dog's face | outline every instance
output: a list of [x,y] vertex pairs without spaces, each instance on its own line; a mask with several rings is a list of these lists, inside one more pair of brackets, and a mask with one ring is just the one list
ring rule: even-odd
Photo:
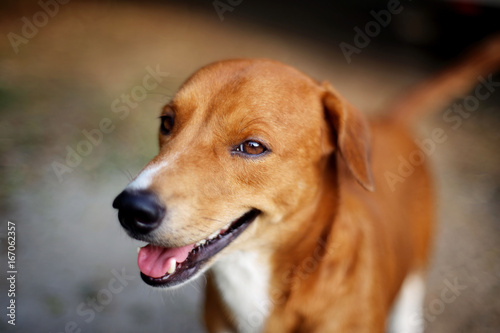
[[[344,120],[339,115],[342,102],[330,91],[294,69],[275,62],[263,60],[234,60],[216,63],[201,69],[186,82],[168,105],[162,109],[159,136],[160,152],[140,173],[115,200],[114,206],[119,209],[120,222],[131,236],[152,244],[141,249],[138,260],[144,281],[155,286],[173,286],[189,280],[208,267],[226,246],[226,252],[257,245],[263,233],[269,233],[273,226],[282,223],[315,200],[322,185],[322,177],[328,156],[337,145],[345,156],[350,153],[342,151],[342,142],[335,137]],[[361,179],[363,171],[362,167],[352,173],[369,187],[369,172],[366,179]],[[366,160],[366,151],[355,156]],[[335,109],[332,114],[324,110]],[[358,129],[364,131],[363,123]]]

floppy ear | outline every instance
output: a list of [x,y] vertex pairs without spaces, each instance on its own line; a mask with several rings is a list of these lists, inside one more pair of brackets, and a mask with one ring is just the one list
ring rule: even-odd
[[322,101],[324,106],[328,122],[337,135],[337,146],[349,170],[359,183],[366,189],[370,191],[374,191],[374,186],[369,158],[370,150],[369,135],[369,131],[366,119],[362,114],[339,95],[329,83],[324,82],[323,86],[325,90]]

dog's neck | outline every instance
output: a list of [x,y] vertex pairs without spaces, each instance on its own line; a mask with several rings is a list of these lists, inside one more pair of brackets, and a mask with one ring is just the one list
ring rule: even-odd
[[212,269],[214,281],[221,295],[222,300],[230,310],[231,318],[228,318],[237,332],[251,333],[254,332],[261,332],[272,307],[268,292],[269,288],[270,274],[270,269],[269,256],[263,255],[255,251],[237,251],[221,259],[214,265]]
[[[310,289],[322,284],[321,279],[325,278],[325,272],[322,268],[324,257],[328,256],[330,264],[335,262],[340,263],[338,267],[349,267],[347,268],[334,269],[328,273],[329,281],[340,282],[347,278],[349,272],[348,268],[355,264],[357,253],[356,245],[361,238],[359,228],[355,223],[351,223],[350,217],[342,216],[338,204],[342,195],[341,186],[345,186],[345,183],[340,183],[339,179],[344,179],[344,166],[336,166],[335,159],[331,158],[325,172],[324,180],[317,200],[311,210],[310,214],[298,221],[300,226],[297,230],[271,257],[271,278],[268,291],[272,307],[274,323],[266,322],[266,328],[270,331],[286,325],[291,332],[301,325],[295,322],[287,322],[288,318],[283,318],[280,314],[284,309],[297,308],[297,312],[304,309],[302,302],[310,295],[318,295],[317,291],[313,293]],[[348,180],[349,186],[359,186],[352,178]],[[304,332],[309,329],[303,328]]]
[[327,162],[317,196],[308,207],[305,207],[288,221],[283,221],[283,223],[289,225],[290,231],[288,235],[284,235],[284,239],[280,247],[275,250],[274,261],[291,265],[299,265],[305,260],[315,255],[322,254],[325,246],[329,241],[329,239],[337,211],[339,197],[338,188],[338,179],[336,161],[332,158]]
[[324,255],[331,250],[331,236],[338,203],[338,178],[336,162],[335,158],[330,158],[325,164],[325,174],[319,187],[318,194],[311,203],[282,223],[279,242],[273,249],[272,253],[258,250],[234,253],[215,264],[213,269],[215,281],[224,301],[234,316],[233,322],[240,332],[259,332],[265,327],[267,318],[271,311],[283,306],[287,297],[292,291],[297,280],[303,280],[316,271]]

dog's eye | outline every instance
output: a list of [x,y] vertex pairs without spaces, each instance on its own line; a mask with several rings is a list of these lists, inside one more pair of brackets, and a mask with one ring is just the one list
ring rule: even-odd
[[160,117],[161,121],[161,133],[165,135],[169,135],[172,130],[174,125],[174,117],[169,115],[165,115]]
[[256,141],[252,141],[250,140],[244,142],[237,146],[235,150],[236,152],[240,152],[249,155],[258,155],[262,154],[267,151],[267,148],[262,144]]

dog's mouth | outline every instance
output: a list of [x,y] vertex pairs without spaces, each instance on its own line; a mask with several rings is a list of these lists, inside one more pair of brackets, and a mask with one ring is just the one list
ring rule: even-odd
[[194,244],[176,248],[168,248],[155,246],[151,244],[141,248],[138,255],[138,265],[141,272],[142,279],[148,284],[155,287],[171,287],[186,282],[198,272],[207,264],[208,260],[223,249],[241,234],[260,213],[258,209],[251,209],[237,220],[218,230],[206,238]]

